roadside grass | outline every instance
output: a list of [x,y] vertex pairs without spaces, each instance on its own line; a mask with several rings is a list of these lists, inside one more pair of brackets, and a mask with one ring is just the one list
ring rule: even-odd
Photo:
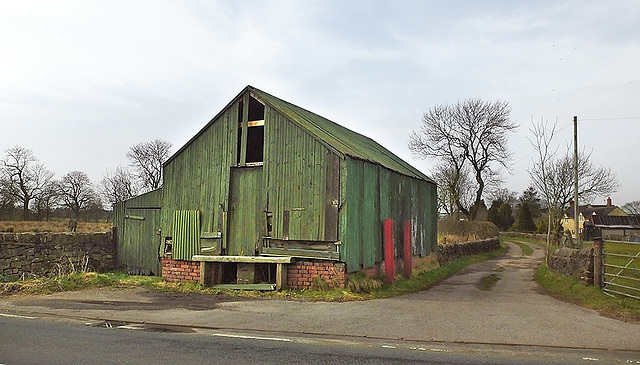
[[[395,282],[390,284],[384,284],[381,278],[373,279],[379,281],[380,285],[367,291],[358,293],[343,289],[319,290],[288,290],[272,293],[268,296],[280,297],[284,297],[302,300],[335,301],[348,301],[376,299],[393,297],[417,292],[428,289],[443,280],[457,273],[471,265],[501,256],[507,251],[506,245],[502,241],[500,249],[485,253],[463,257],[444,264],[431,270],[415,275],[410,278],[405,278],[401,276],[397,276]],[[361,276],[357,275],[352,275],[352,279],[355,277],[357,281]]]
[[[603,315],[633,322],[640,323],[640,300],[614,295],[610,295],[593,286],[589,286],[575,279],[553,271],[543,262],[538,267],[536,273],[536,281],[548,294],[557,299],[595,310]],[[634,255],[638,252],[637,246],[633,246],[626,243],[606,241],[604,245],[605,253],[612,253]],[[527,242],[546,247],[546,242],[523,238],[510,238],[506,237],[501,239],[509,240],[510,242],[519,241]],[[611,256],[607,258],[607,263],[623,266],[630,260]],[[621,283],[637,287],[639,282],[631,283],[631,281],[623,282],[623,279],[615,279]],[[590,241],[583,241],[583,248],[590,247],[593,243]],[[558,245],[551,245],[551,254],[558,250]],[[606,268],[607,272],[617,273],[620,269]],[[631,267],[640,268],[640,258]],[[638,275],[637,271],[631,270],[631,276]],[[629,270],[625,273],[629,276]]]
[[522,256],[529,256],[533,253],[533,249],[532,249],[522,241],[511,240],[509,241],[517,245],[521,248],[522,252]]
[[537,267],[536,276],[536,280],[547,293],[558,299],[598,311],[600,314],[628,321],[640,322],[640,300],[629,298],[608,295],[598,288],[592,286],[588,286],[577,280],[566,276],[549,269],[545,262]]
[[93,273],[75,273],[67,275],[48,278],[42,277],[20,280],[0,282],[0,295],[25,294],[48,294],[61,291],[78,290],[91,287],[104,287],[123,288],[141,286],[153,291],[176,293],[196,293],[214,295],[224,295],[248,297],[280,298],[307,301],[323,301],[334,302],[357,301],[398,296],[417,292],[428,289],[443,280],[473,264],[501,256],[508,250],[506,246],[501,240],[501,248],[490,252],[468,256],[440,265],[435,264],[432,269],[408,278],[398,275],[395,282],[391,284],[384,284],[382,278],[368,277],[361,273],[352,275],[346,289],[283,290],[275,292],[241,291],[209,287],[193,282],[167,282],[158,277],[140,276],[132,276],[119,272],[101,274]]
[[72,274],[50,277],[34,277],[23,280],[13,280],[5,278],[0,282],[0,295],[25,294],[49,294],[62,291],[69,291],[78,290],[91,287],[109,287],[120,288],[140,286],[152,286],[153,283],[162,281],[162,278],[145,276],[132,276],[119,272],[106,273],[102,274],[91,272],[82,273],[78,272]]

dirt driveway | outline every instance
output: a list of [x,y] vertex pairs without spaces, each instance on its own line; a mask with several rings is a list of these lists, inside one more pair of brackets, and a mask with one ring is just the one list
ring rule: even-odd
[[[140,322],[235,330],[248,330],[397,339],[454,343],[527,345],[576,348],[609,349],[640,351],[640,326],[600,316],[597,312],[555,300],[542,293],[534,279],[534,269],[544,256],[542,249],[532,244],[533,256],[523,256],[518,245],[509,243],[509,252],[502,257],[472,266],[427,291],[394,298],[358,302],[336,303],[310,303],[281,300],[236,298],[150,293],[140,289],[127,290],[97,289],[44,296],[14,297],[0,299],[0,313],[33,313],[109,320],[136,323]],[[498,279],[492,290],[481,290],[477,284],[484,278],[491,275]]]

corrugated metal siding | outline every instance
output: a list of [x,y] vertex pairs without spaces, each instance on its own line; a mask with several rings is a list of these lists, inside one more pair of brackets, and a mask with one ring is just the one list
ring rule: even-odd
[[[265,128],[265,168],[266,190],[269,203],[268,210],[273,212],[273,227],[272,238],[277,239],[325,241],[335,240],[337,226],[337,214],[331,223],[336,225],[333,229],[327,230],[326,208],[334,200],[338,199],[336,187],[332,195],[327,188],[327,180],[328,172],[336,161],[329,150],[301,128],[273,109],[267,106]],[[288,214],[288,230],[285,224],[285,214]],[[336,181],[340,177],[335,175]]]
[[160,265],[158,258],[158,251],[162,242],[157,233],[160,228],[162,190],[160,189],[117,203],[114,207],[114,225],[117,237],[117,265],[130,273],[150,275],[159,275]]
[[423,180],[433,182],[430,178],[373,140],[367,137],[346,128],[325,118],[255,88],[248,87],[251,92],[296,123],[303,127],[307,132],[312,134],[328,148],[336,150],[343,154],[380,165],[402,174]]
[[401,257],[403,253],[403,225],[406,220],[410,220],[412,225],[412,242],[413,254],[424,256],[430,253],[436,246],[436,207],[435,194],[436,188],[435,184],[405,176],[380,166],[364,161],[347,158],[346,165],[346,201],[342,208],[343,220],[343,243],[341,247],[341,259],[347,263],[347,267],[350,272],[373,266],[383,260],[382,223],[387,217],[394,220],[395,257]]
[[200,253],[200,212],[195,210],[179,210],[174,212],[173,221],[173,240],[172,259],[183,260],[190,260],[192,256]]

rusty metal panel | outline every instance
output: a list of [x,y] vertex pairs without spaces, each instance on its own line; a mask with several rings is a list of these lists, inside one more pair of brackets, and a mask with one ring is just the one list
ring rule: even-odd
[[200,253],[200,212],[196,210],[178,210],[174,212],[173,219],[173,245],[172,258],[179,260],[191,260],[192,256]]

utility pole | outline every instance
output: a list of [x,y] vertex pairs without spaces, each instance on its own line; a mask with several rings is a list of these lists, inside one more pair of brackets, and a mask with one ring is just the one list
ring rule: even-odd
[[579,187],[578,184],[578,163],[577,124],[577,116],[573,116],[574,132],[574,226],[576,237],[575,248],[581,248],[582,246],[581,237],[579,229],[579,215],[578,192]]

